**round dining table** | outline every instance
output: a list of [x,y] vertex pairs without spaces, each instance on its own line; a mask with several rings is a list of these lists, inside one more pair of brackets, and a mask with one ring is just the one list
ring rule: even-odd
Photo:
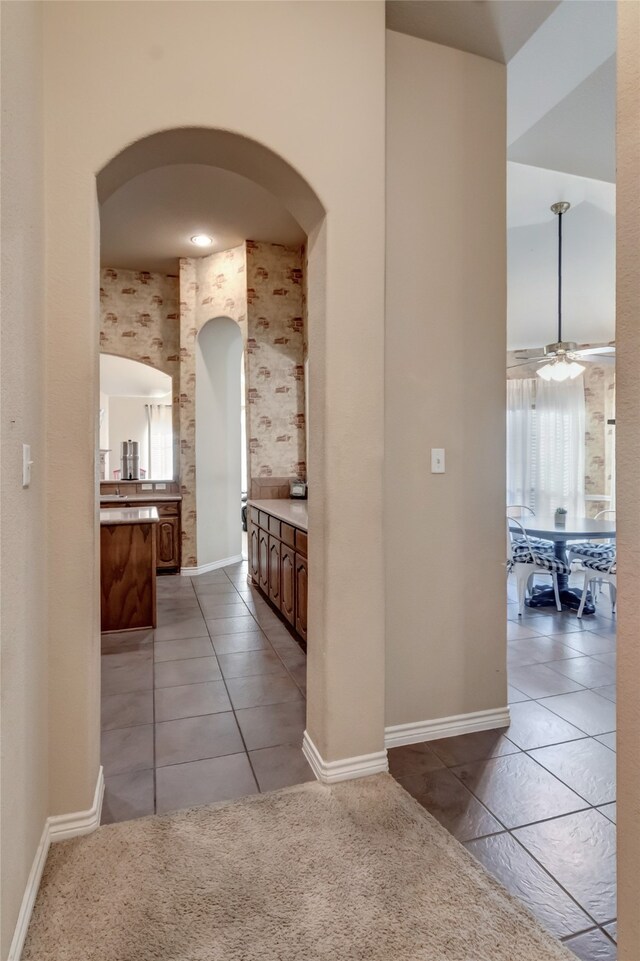
[[[615,517],[602,517],[597,519],[567,515],[565,524],[558,524],[554,514],[548,515],[540,514],[518,518],[519,523],[510,522],[510,530],[516,534],[521,533],[520,523],[528,535],[553,542],[555,557],[568,565],[567,544],[571,541],[582,541],[594,539],[614,540],[616,535]],[[560,599],[563,606],[576,611],[581,603],[581,591],[569,588],[569,575],[558,574],[558,587]],[[526,605],[532,608],[555,606],[555,598],[553,588],[535,587]],[[592,598],[588,594],[582,614],[592,614],[596,611]]]

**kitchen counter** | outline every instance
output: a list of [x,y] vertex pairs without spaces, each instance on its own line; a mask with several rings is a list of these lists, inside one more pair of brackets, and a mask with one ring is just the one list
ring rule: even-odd
[[126,494],[117,495],[113,494],[104,494],[100,495],[100,504],[110,503],[114,504],[124,502],[129,503],[148,503],[149,501],[158,502],[181,502],[182,496],[178,494],[168,494],[156,493],[151,491],[147,494],[140,494],[136,493],[128,495]]
[[114,526],[138,524],[158,523],[159,519],[158,510],[154,507],[145,507],[143,508],[112,508],[100,510],[100,522],[101,526]]
[[302,499],[267,499],[263,500],[249,500],[248,505],[269,514],[286,523],[303,531],[308,532],[308,512],[307,501]]

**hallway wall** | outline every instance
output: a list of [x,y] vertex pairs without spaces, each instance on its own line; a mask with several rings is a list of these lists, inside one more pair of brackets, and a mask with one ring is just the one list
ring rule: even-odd
[[[385,356],[385,500],[387,612],[386,724],[394,727],[507,706],[504,581],[506,274],[506,176],[505,161],[506,71],[502,64],[394,32],[387,32],[387,299]],[[431,474],[430,450],[445,447],[446,474]]]
[[[48,729],[47,577],[44,538],[46,534],[46,490],[44,408],[46,394],[44,360],[45,317],[43,268],[44,242],[42,91],[42,20],[40,3],[23,2],[2,4],[2,146],[1,165],[2,225],[1,244],[2,310],[0,369],[2,421],[0,590],[2,601],[0,628],[1,683],[0,690],[1,765],[0,876],[0,958],[7,959],[26,883],[49,810]],[[30,488],[22,489],[22,443],[29,443],[34,463]]]
[[[51,813],[82,810],[90,806],[98,772],[98,550],[93,451],[97,445],[98,239],[96,176],[128,146],[170,129],[200,149],[204,139],[184,128],[203,128],[207,144],[216,144],[208,161],[238,169],[278,195],[309,235],[309,335],[311,364],[310,537],[310,672],[308,729],[323,758],[333,760],[383,751],[384,624],[381,475],[383,450],[382,369],[384,310],[384,3],[151,3],[141,4],[44,4],[47,245],[48,370],[51,378],[47,427],[50,464],[49,541],[52,653],[57,669],[51,685]],[[104,190],[128,178],[117,161],[108,171]],[[353,371],[361,367],[368,375],[355,393]],[[208,162],[195,150],[179,162]],[[304,137],[292,118],[304,116]],[[330,231],[322,221],[322,211],[330,211]],[[224,87],[225,97],[211,97],[211,90]],[[216,36],[216,58],[211,57],[211,36]],[[358,562],[353,559],[353,544],[359,544]]]

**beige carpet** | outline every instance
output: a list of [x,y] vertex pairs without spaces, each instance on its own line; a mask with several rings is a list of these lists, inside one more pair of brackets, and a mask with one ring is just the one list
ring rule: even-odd
[[51,848],[22,961],[342,961],[566,961],[575,957],[544,933],[524,908],[493,881],[462,847],[387,774],[328,787],[313,783],[228,804],[204,807],[102,827],[92,835],[61,843]]

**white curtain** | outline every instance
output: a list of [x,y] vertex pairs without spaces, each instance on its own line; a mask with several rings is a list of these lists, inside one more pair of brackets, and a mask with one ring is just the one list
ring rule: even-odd
[[536,386],[535,379],[512,379],[507,381],[507,505],[526,505],[535,510],[536,460],[536,430],[535,407]]
[[539,378],[536,388],[537,449],[536,456],[536,512],[540,514],[553,513],[559,507],[563,507],[573,516],[585,517],[585,403],[583,378],[562,382],[547,382]]
[[172,409],[171,405],[162,404],[154,405],[147,405],[149,459],[149,478],[159,480],[173,479],[173,446]]

